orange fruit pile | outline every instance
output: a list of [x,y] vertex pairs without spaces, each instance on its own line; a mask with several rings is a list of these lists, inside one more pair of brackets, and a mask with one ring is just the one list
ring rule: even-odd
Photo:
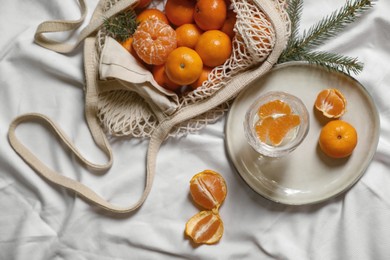
[[206,210],[201,211],[189,219],[186,225],[185,232],[196,244],[213,244],[218,242],[222,237],[224,230],[224,226],[218,211],[219,208],[225,199],[227,194],[227,187],[224,178],[218,173],[211,170],[205,170],[193,176],[190,182],[190,193],[195,203]]
[[258,115],[259,119],[255,125],[256,132],[259,139],[263,142],[273,146],[277,146],[281,145],[283,141],[289,132],[294,129],[300,125],[300,118],[298,115],[294,114],[290,106],[286,103],[280,100],[274,100],[264,104],[259,107],[258,111]]
[[[151,70],[157,83],[167,89],[178,92],[184,85],[194,89],[202,85],[204,81],[208,80],[208,76],[214,67],[222,65],[232,54],[232,39],[234,35],[234,27],[236,20],[236,15],[228,6],[231,1],[225,0],[167,0],[163,11],[153,8],[147,8],[150,1],[143,0],[136,8],[138,26],[132,38],[132,42],[122,44],[134,56]],[[165,65],[165,70],[153,68],[153,66]]]
[[334,158],[344,158],[350,156],[357,145],[358,137],[356,129],[349,123],[339,119],[346,111],[346,106],[347,102],[345,96],[340,90],[333,88],[321,90],[318,94],[314,104],[315,109],[321,112],[327,118],[336,120],[329,121],[321,130],[318,142],[321,149],[327,156]]

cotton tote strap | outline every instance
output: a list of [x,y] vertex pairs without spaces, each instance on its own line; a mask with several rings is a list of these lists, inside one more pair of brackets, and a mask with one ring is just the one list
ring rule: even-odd
[[[93,138],[98,147],[106,154],[108,161],[103,164],[96,164],[87,160],[79,151],[74,144],[66,135],[59,126],[46,116],[38,113],[32,113],[19,116],[11,123],[8,134],[10,144],[19,156],[42,177],[50,182],[75,192],[88,201],[108,211],[116,213],[126,213],[134,211],[141,206],[147,197],[150,191],[154,177],[156,157],[161,144],[166,137],[170,130],[170,127],[162,127],[155,131],[149,141],[147,156],[146,175],[146,182],[143,193],[137,202],[130,206],[124,207],[114,205],[103,198],[87,186],[77,181],[62,175],[48,167],[27,148],[16,136],[16,128],[21,124],[28,121],[37,121],[44,124],[53,130],[57,137],[76,155],[78,159],[90,169],[97,171],[106,171],[112,166],[113,158],[113,154],[109,143],[97,119],[97,104],[98,100],[97,83],[98,68],[97,55],[95,45],[95,36],[87,37],[88,33],[94,31],[102,21],[95,17],[101,17],[102,3],[105,1],[101,1],[95,11],[91,22],[85,29],[86,33],[82,33],[79,38],[79,42],[85,38],[84,53],[84,61],[86,81],[85,106],[85,114],[90,131]],[[83,14],[81,19],[72,23],[65,22],[63,25],[61,22],[57,29],[46,29],[55,26],[56,22],[49,22],[43,23],[37,32],[37,36],[44,31],[48,32],[61,31],[65,28],[69,28],[76,27],[85,16],[85,5],[84,0],[80,0],[80,7]],[[65,44],[58,42],[50,41],[45,38],[38,36],[38,39],[44,40],[40,44],[49,49],[60,52],[68,52],[77,47],[77,44]],[[105,17],[108,17],[136,2],[133,0],[122,0],[115,5]]]
[[87,37],[96,31],[103,23],[105,18],[109,18],[118,13],[124,10],[138,1],[134,0],[122,0],[118,2],[112,7],[106,11],[104,11],[104,6],[107,1],[103,0],[99,1],[92,16],[92,18],[88,25],[80,32],[75,43],[69,43],[53,40],[47,37],[46,34],[51,33],[74,31],[82,25],[87,15],[87,8],[85,0],[79,0],[79,4],[81,16],[78,20],[61,20],[45,21],[38,26],[35,35],[35,42],[45,48],[61,53],[68,53],[72,51]]
[[146,182],[143,193],[137,202],[128,207],[120,207],[109,202],[85,185],[77,181],[62,175],[48,167],[40,160],[25,146],[20,142],[15,133],[17,126],[26,121],[38,121],[45,124],[54,131],[57,137],[76,155],[79,160],[91,169],[99,171],[103,170],[107,170],[111,167],[113,160],[112,150],[96,116],[97,89],[96,74],[97,64],[95,60],[96,51],[94,47],[95,40],[94,37],[90,37],[85,40],[85,52],[86,90],[86,117],[89,128],[95,142],[108,158],[108,162],[104,164],[96,164],[89,161],[82,155],[72,142],[60,128],[49,118],[41,114],[34,113],[22,115],[18,117],[11,123],[8,136],[11,145],[21,158],[46,180],[77,193],[88,201],[106,210],[116,213],[126,213],[134,211],[141,206],[146,199],[151,189],[155,173],[156,161],[157,154],[161,144],[165,139],[172,126],[166,126],[161,127],[155,131],[150,139],[147,154],[146,177]]

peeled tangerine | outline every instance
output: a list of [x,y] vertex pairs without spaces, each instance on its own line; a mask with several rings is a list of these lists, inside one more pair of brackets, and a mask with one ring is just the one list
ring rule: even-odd
[[191,179],[190,184],[190,192],[193,199],[196,203],[206,209],[210,210],[216,208],[218,209],[221,204],[224,200],[227,194],[227,190],[225,181],[221,175],[213,171],[209,170],[206,170],[197,174]]
[[332,88],[334,89],[325,89],[320,92],[317,97],[315,103],[315,108],[323,113],[324,116],[330,118],[338,118],[342,116],[345,112],[346,110],[346,100],[343,94],[337,89]]
[[190,237],[195,243],[202,244],[212,244],[218,242],[222,237],[224,230],[223,223],[219,215],[218,209],[226,197],[227,191],[225,180],[220,174],[210,170],[206,170],[195,175],[190,182],[190,192],[193,199],[197,204],[207,210],[199,212],[195,215],[187,222],[185,230],[186,235]]
[[215,214],[211,211],[202,211],[195,215],[187,222],[185,231],[188,236],[191,237],[194,242],[199,244],[201,243],[208,244],[212,244],[218,242],[221,238],[223,234],[224,230],[223,222],[218,214]]

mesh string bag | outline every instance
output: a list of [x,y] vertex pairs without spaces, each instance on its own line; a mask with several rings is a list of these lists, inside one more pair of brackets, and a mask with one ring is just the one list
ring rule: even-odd
[[[287,43],[290,32],[290,20],[285,10],[286,0],[231,0],[231,7],[236,14],[237,20],[234,27],[235,35],[232,41],[233,50],[230,58],[223,64],[214,68],[208,78],[201,87],[181,95],[165,90],[155,82],[151,73],[136,63],[134,58],[115,40],[106,32],[103,25],[105,20],[136,6],[137,0],[100,0],[87,26],[81,31],[75,43],[69,43],[50,39],[46,35],[53,32],[61,32],[74,31],[81,26],[87,15],[86,0],[80,0],[81,19],[73,20],[46,21],[40,24],[36,30],[35,42],[45,48],[60,53],[71,53],[83,42],[85,81],[85,117],[91,134],[97,146],[107,157],[107,161],[101,164],[89,161],[55,122],[43,114],[31,113],[21,115],[12,121],[8,133],[9,142],[15,152],[43,178],[57,187],[67,189],[79,195],[88,202],[113,213],[127,213],[138,209],[146,199],[151,190],[154,178],[158,151],[163,142],[169,137],[175,137],[196,132],[222,117],[228,109],[231,101],[247,86],[270,70],[277,61]],[[130,206],[115,205],[81,182],[56,172],[36,157],[15,135],[17,126],[26,121],[37,121],[48,127],[78,159],[83,164],[90,170],[100,172],[109,170],[113,163],[113,153],[110,143],[111,139],[117,137],[139,137],[149,141],[146,159],[146,173],[144,191],[138,200]],[[162,0],[154,0],[151,6],[161,9],[166,2]]]
[[[233,49],[231,57],[223,64],[214,68],[210,74],[208,80],[204,81],[202,86],[190,92],[178,97],[178,104],[175,111],[179,110],[183,107],[200,101],[206,99],[225,86],[231,79],[242,71],[247,70],[262,63],[266,59],[273,49],[275,42],[275,31],[270,20],[254,1],[231,0],[231,7],[236,15],[237,20],[234,27],[235,35],[232,41],[232,45]],[[159,124],[159,120],[153,111],[138,94],[127,90],[115,90],[99,93],[99,107],[98,116],[104,128],[111,136],[150,137],[153,131]],[[229,107],[229,100],[220,105],[203,114],[190,119],[178,125],[174,126],[169,135],[176,136],[197,132],[208,124],[214,122],[224,115]],[[288,17],[285,11],[285,1],[273,0],[273,4],[279,10],[282,17],[286,22],[286,33],[289,34],[289,26]],[[103,48],[106,37],[109,35],[104,28],[99,30],[96,44],[99,54]],[[166,1],[152,1],[151,8],[162,9]],[[105,11],[113,7],[120,0],[110,0],[106,2]]]

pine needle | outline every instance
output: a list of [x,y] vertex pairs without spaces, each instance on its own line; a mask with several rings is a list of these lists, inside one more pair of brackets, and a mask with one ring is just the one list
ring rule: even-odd
[[310,63],[322,66],[330,70],[334,70],[341,71],[348,74],[352,73],[356,74],[360,73],[363,69],[363,64],[356,59],[358,58],[354,58],[333,53],[325,52],[317,52],[313,51],[308,53],[301,53],[301,60],[304,60]]
[[298,40],[297,45],[301,48],[308,50],[310,50],[321,45],[326,41],[335,36],[345,28],[349,24],[353,22],[365,11],[372,6],[372,0],[358,0],[354,2],[348,0],[344,6],[340,9],[325,17],[307,31],[304,32],[302,37]]
[[335,69],[349,74],[352,72],[356,74],[363,70],[363,64],[358,62],[356,58],[325,52],[312,51],[316,48],[321,46],[325,42],[339,33],[349,24],[353,22],[365,11],[372,7],[375,0],[347,0],[345,5],[340,9],[321,19],[318,23],[311,27],[299,37],[299,24],[302,12],[303,0],[289,0],[287,11],[289,15],[291,23],[291,36],[284,51],[282,53],[278,61],[280,63],[291,61],[299,61],[303,60],[323,66],[329,69]]
[[138,23],[136,20],[136,15],[134,11],[133,10],[129,10],[129,11],[124,12],[117,15],[113,17],[104,19],[104,26],[108,34],[108,35],[112,37],[120,42],[124,41],[133,35],[138,25]]
[[303,0],[291,0],[288,5],[287,12],[290,18],[291,26],[291,32],[290,41],[294,41],[298,38],[299,30],[299,26],[301,19],[302,12],[303,6]]

